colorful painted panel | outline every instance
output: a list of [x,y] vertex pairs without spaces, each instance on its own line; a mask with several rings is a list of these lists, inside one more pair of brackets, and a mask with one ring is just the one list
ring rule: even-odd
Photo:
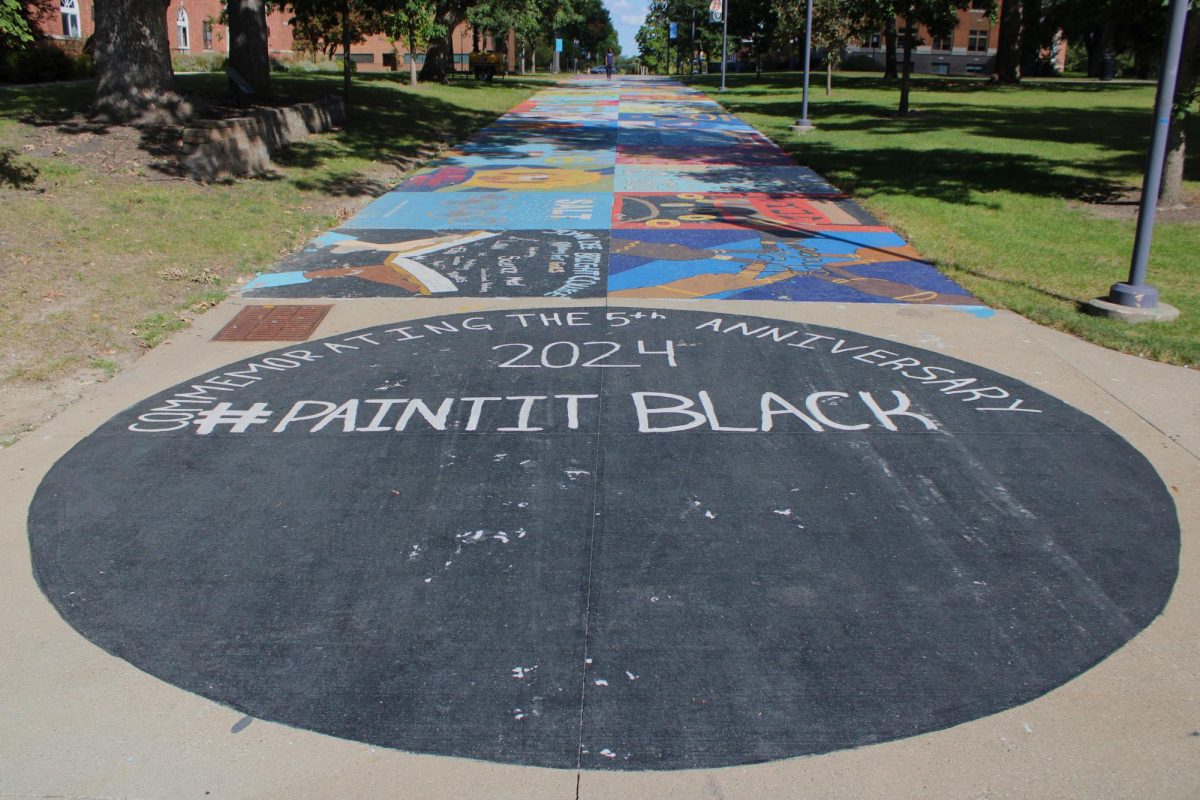
[[482,167],[499,164],[512,164],[522,166],[609,166],[615,164],[616,154],[612,148],[584,150],[546,143],[513,145],[494,148],[486,152],[463,149],[448,150],[431,166],[449,166]]
[[672,193],[629,194],[618,194],[613,211],[613,229],[632,229],[752,228],[782,232],[808,230],[834,231],[841,230],[889,232],[857,204],[845,198],[820,199],[801,195],[773,194]]
[[280,266],[283,271],[261,274],[243,288],[244,296],[295,297],[333,296],[338,297],[388,296],[406,297],[505,296],[515,295],[565,298],[602,296],[609,233],[578,229],[547,231],[505,230],[446,231],[442,230],[355,230],[353,234],[333,232],[321,236],[303,251],[288,258]]
[[520,202],[515,202],[506,192],[405,192],[393,191],[381,197],[343,225],[342,229],[436,229],[457,230],[486,228],[497,230],[522,229],[609,229],[613,194],[605,192],[563,194],[548,192],[524,193]]
[[685,165],[651,165],[617,164],[614,183],[616,192],[759,193],[840,194],[840,192],[809,168],[795,166],[782,166],[755,168],[735,165],[717,166]]
[[891,232],[842,232],[818,235],[783,235],[751,230],[614,231],[612,238],[608,290],[612,297],[736,299],[815,299],[860,302],[936,302],[955,304],[975,304],[970,296],[923,261],[901,237]]
[[385,296],[592,297],[608,291],[615,296],[971,304],[968,295],[922,260],[897,235],[808,168],[797,165],[783,150],[699,91],[663,79],[579,77],[535,95],[413,175],[344,224],[248,285],[244,293],[256,297]]
[[610,166],[585,168],[579,167],[496,165],[477,167],[438,167],[419,171],[395,190],[399,192],[598,192],[612,192],[614,167]]

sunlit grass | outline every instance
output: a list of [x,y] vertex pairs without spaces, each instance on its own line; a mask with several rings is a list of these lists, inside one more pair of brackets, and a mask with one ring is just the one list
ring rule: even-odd
[[[1016,88],[994,87],[980,81],[922,78],[914,84],[912,116],[897,117],[898,85],[867,74],[837,75],[831,97],[818,85],[811,90],[810,118],[818,128],[802,136],[788,129],[802,110],[799,74],[729,77],[729,91],[711,95],[788,150],[799,162],[816,169],[910,239],[921,252],[987,304],[1016,311],[1032,319],[1114,349],[1179,364],[1200,365],[1200,272],[1195,261],[1200,245],[1200,213],[1166,215],[1156,228],[1149,276],[1164,300],[1182,310],[1181,319],[1173,323],[1132,325],[1085,315],[1079,305],[1127,279],[1134,232],[1133,208],[1112,203],[1139,188],[1152,122],[1153,86],[1095,83],[1032,83]],[[1200,185],[1188,180],[1186,188],[1200,206]],[[712,90],[720,80],[705,76],[694,83]],[[1200,176],[1200,164],[1189,158],[1187,177]],[[1200,129],[1191,138],[1200,143]]]

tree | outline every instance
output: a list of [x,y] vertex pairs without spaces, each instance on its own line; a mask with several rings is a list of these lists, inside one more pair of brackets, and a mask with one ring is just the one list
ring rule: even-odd
[[263,0],[227,0],[226,12],[230,39],[229,64],[251,87],[258,98],[270,95],[270,63],[268,46],[267,5]]
[[995,64],[994,79],[1001,83],[1014,84],[1020,82],[1021,76],[1025,8],[1023,0],[1003,0],[999,26],[999,41]]
[[39,0],[35,3],[28,3],[23,0],[0,0],[0,50],[8,50],[22,48],[34,42],[38,30],[36,21],[48,14],[49,4],[47,0]]
[[[878,22],[899,19],[904,27],[898,32],[903,54],[901,74],[901,93],[898,113],[902,115],[909,113],[913,50],[921,43],[918,34],[918,26],[924,26],[932,36],[949,36],[958,24],[958,11],[970,6],[979,9],[982,0],[854,0],[852,7],[858,11],[856,18],[873,22],[877,30]],[[992,7],[992,0],[983,0],[989,12]]]
[[350,103],[350,91],[354,66],[350,51],[352,45],[364,41],[368,35],[380,32],[380,17],[374,0],[290,0],[289,4],[293,13],[291,21],[294,40],[304,48],[314,52],[323,52],[331,56],[341,48],[343,64],[343,89],[344,101],[348,111]]
[[1159,203],[1164,206],[1179,206],[1183,204],[1182,188],[1186,150],[1186,132],[1189,116],[1199,94],[1197,77],[1200,73],[1200,12],[1193,2],[1188,14],[1186,31],[1180,60],[1171,125],[1169,130],[1162,186]]
[[[813,0],[813,26],[812,45],[815,50],[823,52],[826,65],[826,96],[832,93],[832,72],[841,62],[852,40],[860,31],[862,24],[855,16],[854,0]],[[806,5],[789,0],[775,0],[775,11],[777,19],[776,29],[779,34],[798,40],[805,35]]]
[[189,117],[192,109],[176,94],[167,33],[165,0],[106,0],[95,5],[95,31],[93,45],[97,83],[94,111],[98,118],[114,122],[147,121],[164,117],[176,120]]
[[432,39],[446,35],[434,19],[434,10],[431,4],[422,0],[390,0],[382,12],[381,24],[384,32],[392,41],[403,40],[409,53],[410,85],[416,86],[418,80],[417,59],[418,50],[424,49]]

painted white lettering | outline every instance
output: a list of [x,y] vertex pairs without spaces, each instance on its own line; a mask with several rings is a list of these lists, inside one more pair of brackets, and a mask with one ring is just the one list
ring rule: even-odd
[[357,420],[358,400],[353,399],[345,402],[338,406],[334,410],[324,417],[311,428],[310,432],[322,431],[330,422],[341,419],[343,432],[354,432]]
[[[707,419],[705,415],[693,410],[694,403],[687,397],[668,393],[650,392],[635,392],[631,395],[637,414],[640,433],[666,433],[687,430],[704,424]],[[651,427],[650,414],[663,414],[684,415],[691,419],[689,423],[660,427]],[[661,398],[675,401],[674,405],[651,408],[646,405],[647,398]]]
[[460,398],[461,402],[466,402],[471,404],[467,423],[465,429],[467,431],[473,431],[477,430],[481,415],[483,406],[486,402],[503,400],[503,397],[466,397]]
[[566,395],[554,395],[555,399],[566,399],[568,429],[575,430],[578,428],[579,420],[579,400],[586,399],[598,399],[599,396],[594,394],[582,395],[577,395],[570,394]]
[[[283,432],[292,422],[316,419],[322,417],[330,412],[337,406],[333,402],[302,400],[295,403],[280,421],[272,431],[276,433]],[[309,406],[320,407],[321,410],[305,414],[304,409]]]
[[835,398],[842,399],[850,397],[847,393],[834,391],[813,392],[805,398],[805,406],[811,415],[822,424],[834,429],[848,431],[861,430],[870,427],[868,423],[864,423],[852,425],[837,422],[829,418],[820,406],[821,401],[825,398]]
[[410,327],[404,326],[386,329],[386,332],[391,333],[395,333],[399,337],[395,341],[407,341],[422,338],[424,338],[424,335],[417,334],[413,334]]
[[853,356],[854,359],[867,363],[875,363],[870,359],[877,358],[887,358],[897,356],[898,354],[884,350],[876,349]]
[[477,317],[472,317],[462,320],[462,329],[475,331],[479,330],[488,331],[494,330],[493,326],[483,318]]
[[367,426],[355,428],[359,432],[382,432],[391,430],[392,429],[382,424],[386,416],[395,405],[408,402],[406,399],[367,399],[362,402],[380,406]]
[[759,428],[734,427],[722,426],[717,417],[714,406],[708,392],[703,390],[698,393],[700,402],[712,430],[716,431],[735,432],[757,432]]
[[447,418],[454,402],[454,398],[445,398],[436,412],[431,409],[420,399],[410,399],[393,429],[397,431],[404,431],[414,415],[419,413],[430,426],[436,430],[445,431],[447,423]]
[[767,432],[773,430],[775,415],[788,414],[796,417],[806,424],[810,429],[816,432],[824,432],[823,428],[813,419],[779,395],[772,392],[766,392],[761,395],[760,402],[760,427],[762,431]]
[[832,340],[832,337],[818,334],[812,334],[802,342],[790,343],[786,346],[815,350],[816,348],[811,346],[811,343],[815,342],[821,339],[827,339]]
[[859,396],[872,412],[883,427],[891,431],[899,431],[898,427],[892,422],[892,418],[897,416],[910,417],[918,421],[928,430],[938,430],[937,424],[925,416],[909,410],[911,406],[909,398],[903,393],[897,390],[891,390],[896,402],[896,407],[890,410],[886,410],[881,407],[870,392],[860,391]]
[[503,427],[497,428],[498,431],[505,432],[536,432],[544,429],[540,427],[529,427],[529,418],[532,410],[533,404],[540,400],[545,400],[547,396],[512,396],[504,398],[507,400],[521,400],[522,404],[518,414],[518,419],[517,426],[513,427]]

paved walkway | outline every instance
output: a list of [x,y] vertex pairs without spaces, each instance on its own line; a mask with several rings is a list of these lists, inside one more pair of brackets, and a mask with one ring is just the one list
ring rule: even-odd
[[[1200,671],[1200,405],[1200,374],[1109,352],[1003,312],[989,314],[917,259],[867,216],[694,94],[662,81],[579,81],[548,91],[269,275],[0,456],[0,649],[0,795],[95,797],[699,798],[1197,797],[1197,675]],[[227,341],[215,335],[242,309],[261,315],[285,305],[326,316],[308,341]],[[678,143],[674,125],[698,122],[740,139],[752,164],[718,164],[731,150]]]
[[255,279],[242,292],[248,297],[435,296],[589,298],[754,299],[975,305],[977,301],[919,257],[910,245],[811,170],[795,164],[781,149],[698,91],[665,79],[582,79],[541,92],[429,167],[421,170],[334,231],[320,237],[274,272]]

